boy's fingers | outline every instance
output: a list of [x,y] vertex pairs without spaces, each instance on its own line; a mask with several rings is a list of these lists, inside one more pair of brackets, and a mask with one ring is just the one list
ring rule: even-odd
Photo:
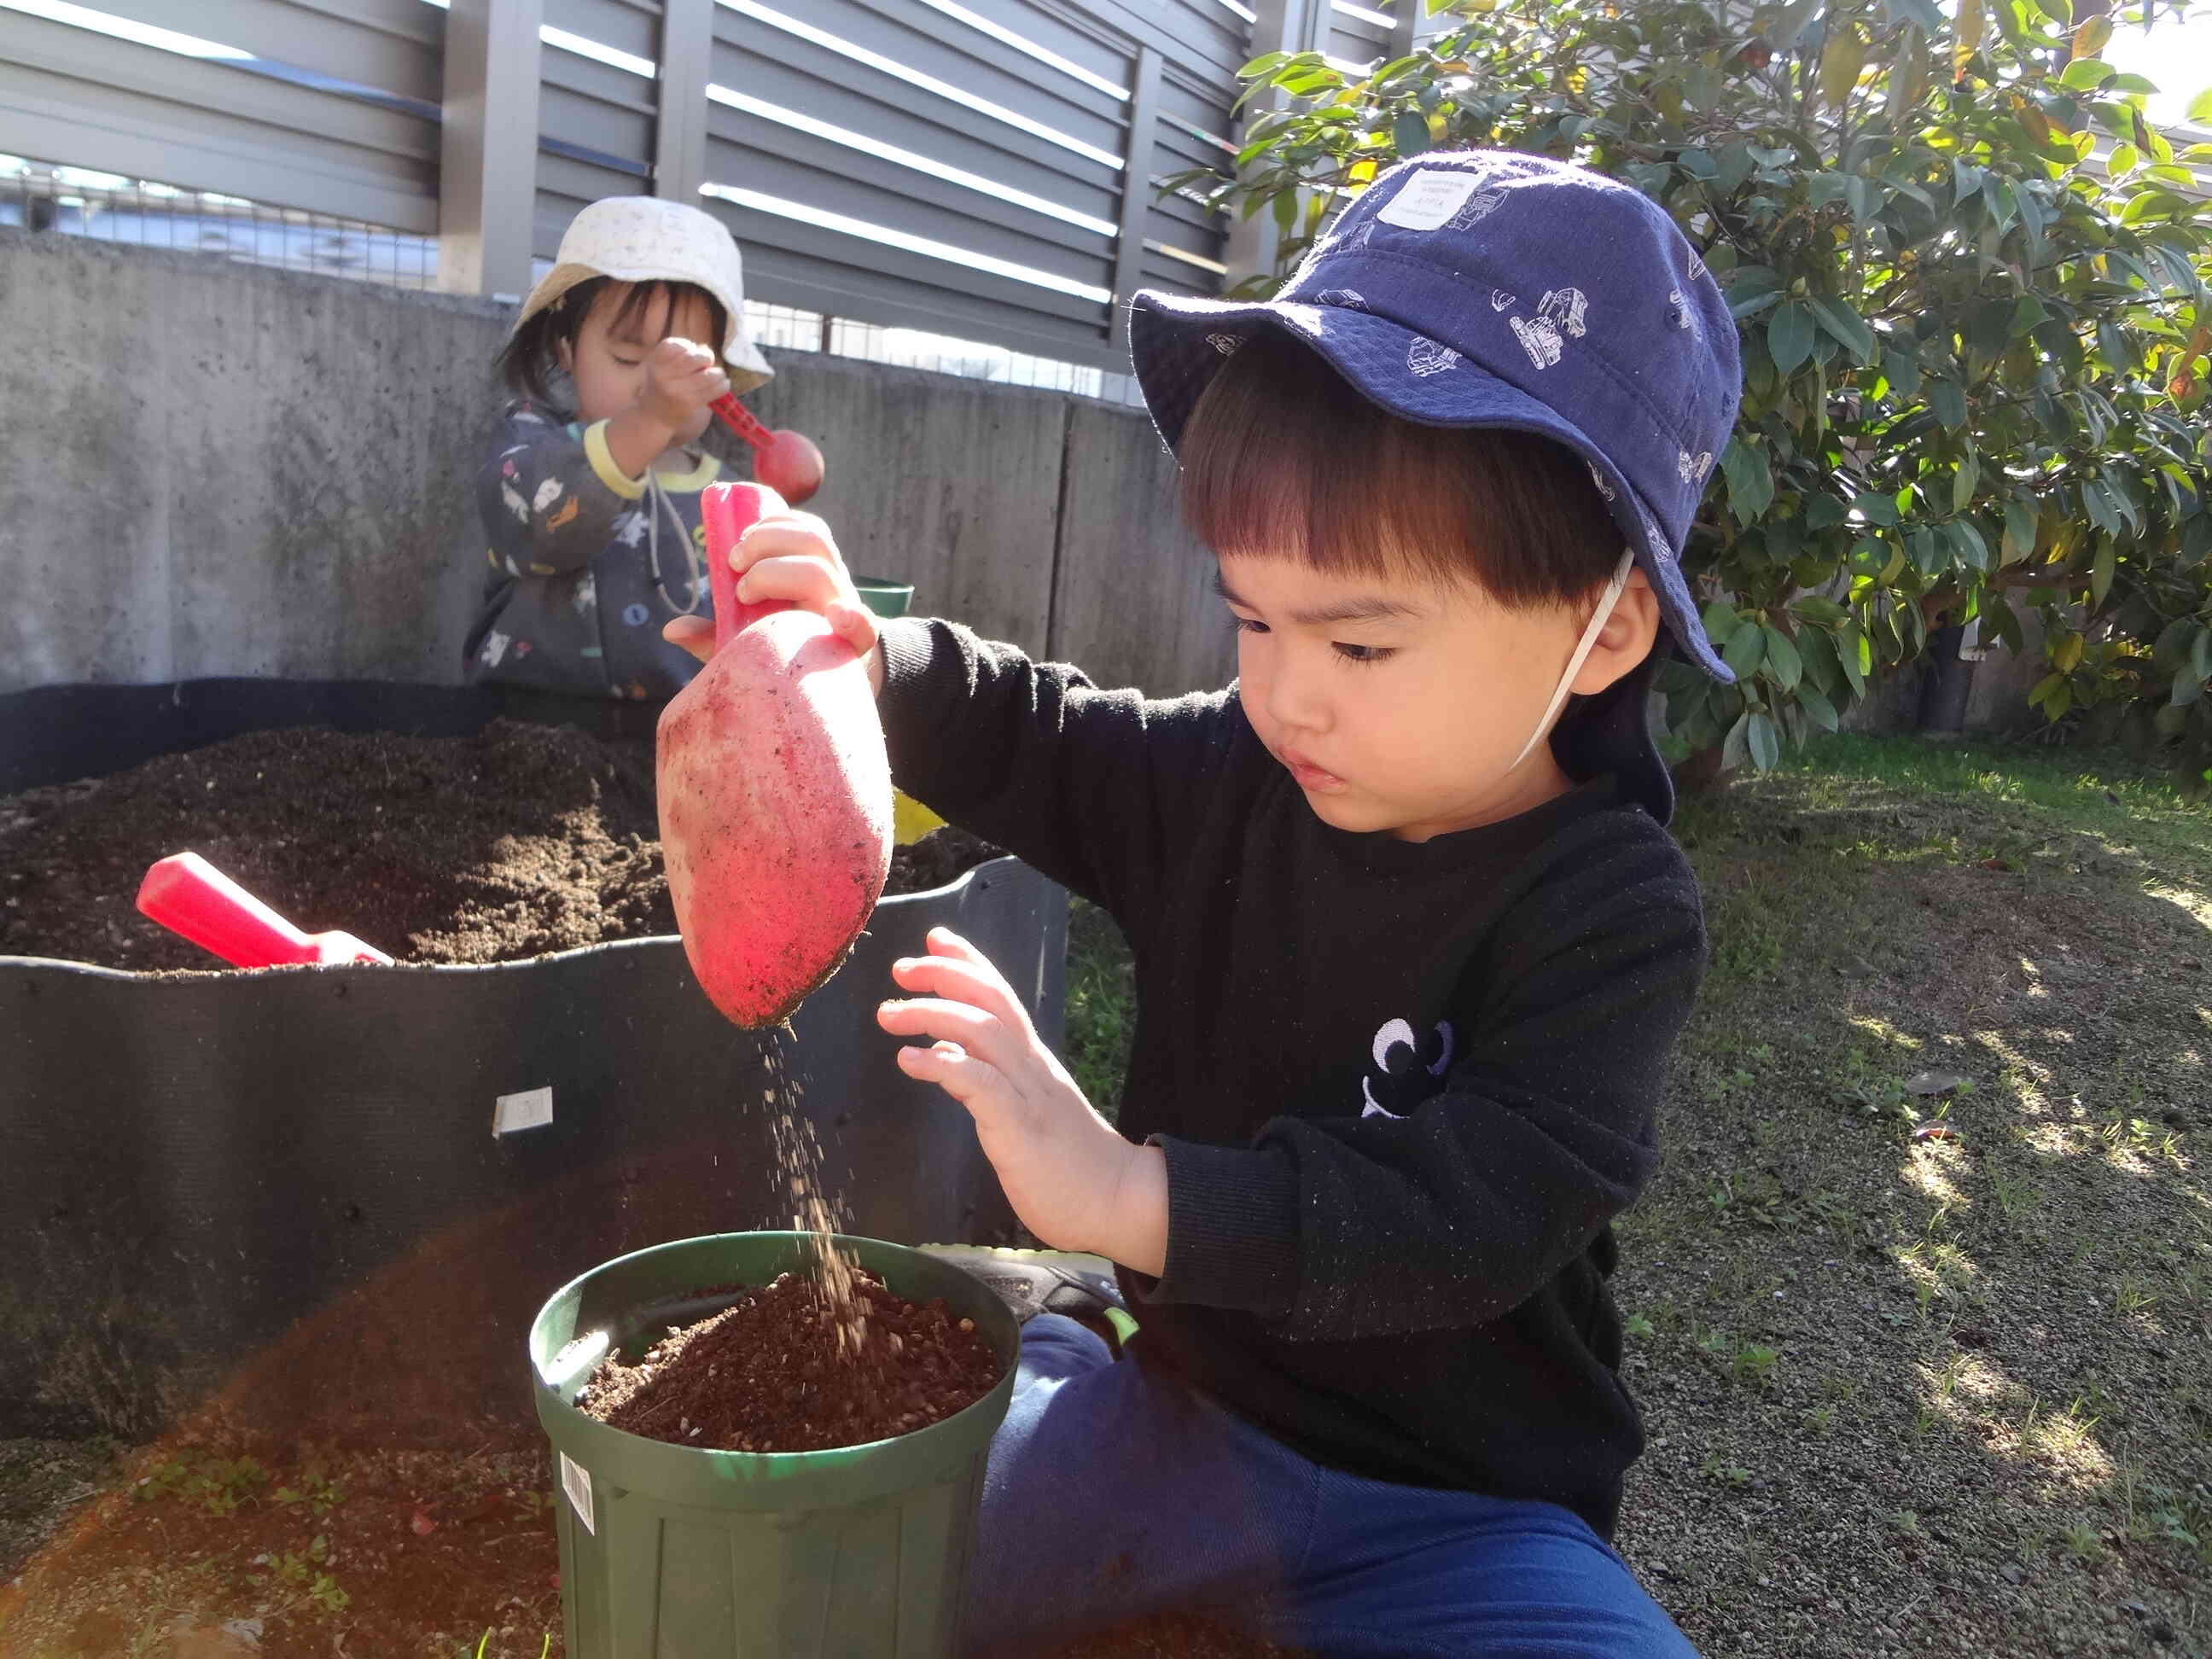
[[675,617],[664,627],[663,638],[704,663],[714,651],[714,628],[711,619],[693,616]]
[[1003,978],[987,956],[970,942],[951,928],[941,926],[931,928],[928,939],[932,950],[965,962],[1003,981]]
[[842,564],[831,532],[824,521],[811,514],[787,511],[766,514],[747,528],[739,539],[738,547],[754,550],[752,557],[786,554],[799,554]]
[[995,1067],[966,1053],[957,1042],[939,1042],[930,1047],[908,1046],[897,1051],[900,1066],[908,1075],[939,1087],[973,1113],[983,1113],[1003,1108],[1012,1090]]
[[985,953],[963,937],[948,927],[933,927],[927,938],[932,951],[966,965],[981,982],[993,988],[1006,1005],[1025,1018],[1020,1001],[1010,983]]
[[738,598],[748,604],[781,599],[824,613],[838,595],[834,576],[818,562],[811,559],[781,557],[754,563],[743,573],[735,590]]
[[940,957],[902,959],[893,963],[893,977],[904,990],[933,996],[979,1011],[1010,1031],[1026,1038],[1030,1030],[1026,1012],[1010,988],[986,961],[981,964]]
[[878,1024],[885,1032],[900,1036],[921,1036],[958,1043],[963,1049],[1010,1077],[1021,1068],[1027,1050],[1023,1040],[996,1018],[969,1005],[946,999],[921,998],[910,1000],[889,1000],[878,1006]]
[[858,655],[864,657],[876,647],[879,636],[873,616],[865,606],[858,607],[836,601],[829,606],[825,614],[834,632],[851,645]]

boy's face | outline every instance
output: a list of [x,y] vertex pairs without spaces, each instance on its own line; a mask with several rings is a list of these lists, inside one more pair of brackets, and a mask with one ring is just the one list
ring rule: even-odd
[[[1325,574],[1293,559],[1238,555],[1219,559],[1219,587],[1237,622],[1242,703],[1260,738],[1298,782],[1316,815],[1336,829],[1417,841],[1517,816],[1572,787],[1543,742],[1517,768],[1510,765],[1540,720],[1595,605],[1510,610],[1468,584],[1433,585],[1424,578]],[[1656,625],[1656,599],[1639,570],[1575,684],[1585,695],[1611,683],[1648,653]]]
[[[630,285],[611,282],[596,295],[572,347],[564,346],[561,356],[576,389],[578,416],[586,423],[609,418],[635,404],[647,382],[646,358],[662,338],[680,337],[720,348],[709,306],[696,294],[683,294],[672,303],[665,291],[653,295],[621,325],[616,321]],[[701,408],[686,428],[674,433],[674,442],[685,445],[697,440],[713,416],[710,410]]]

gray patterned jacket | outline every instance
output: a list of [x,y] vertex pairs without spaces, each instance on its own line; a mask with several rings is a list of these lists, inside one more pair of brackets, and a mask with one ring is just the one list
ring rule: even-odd
[[490,569],[482,604],[465,643],[467,677],[589,696],[664,701],[689,681],[698,665],[659,636],[664,623],[687,610],[709,615],[699,496],[721,474],[719,459],[705,455],[691,472],[640,480],[623,476],[606,447],[604,421],[584,427],[526,401],[507,408],[491,456],[477,477],[476,495]]

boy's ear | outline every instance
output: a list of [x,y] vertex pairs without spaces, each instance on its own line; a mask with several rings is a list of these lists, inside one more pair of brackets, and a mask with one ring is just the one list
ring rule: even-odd
[[1643,569],[1632,568],[1629,580],[1570,689],[1577,695],[1591,696],[1601,692],[1640,665],[1653,649],[1661,623],[1657,597]]
[[574,375],[574,350],[572,342],[566,338],[558,338],[555,343],[555,354],[559,365],[563,373]]

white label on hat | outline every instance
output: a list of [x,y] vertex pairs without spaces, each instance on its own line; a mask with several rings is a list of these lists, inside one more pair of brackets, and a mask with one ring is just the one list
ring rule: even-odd
[[1395,192],[1376,216],[1381,222],[1416,230],[1431,230],[1449,222],[1482,181],[1482,176],[1472,171],[1424,169],[1417,170]]
[[591,1477],[589,1472],[576,1463],[564,1451],[558,1454],[562,1487],[579,1518],[588,1532],[596,1535]]
[[527,1129],[550,1126],[553,1120],[552,1090],[547,1086],[525,1091],[500,1096],[496,1098],[492,1132],[497,1137]]

